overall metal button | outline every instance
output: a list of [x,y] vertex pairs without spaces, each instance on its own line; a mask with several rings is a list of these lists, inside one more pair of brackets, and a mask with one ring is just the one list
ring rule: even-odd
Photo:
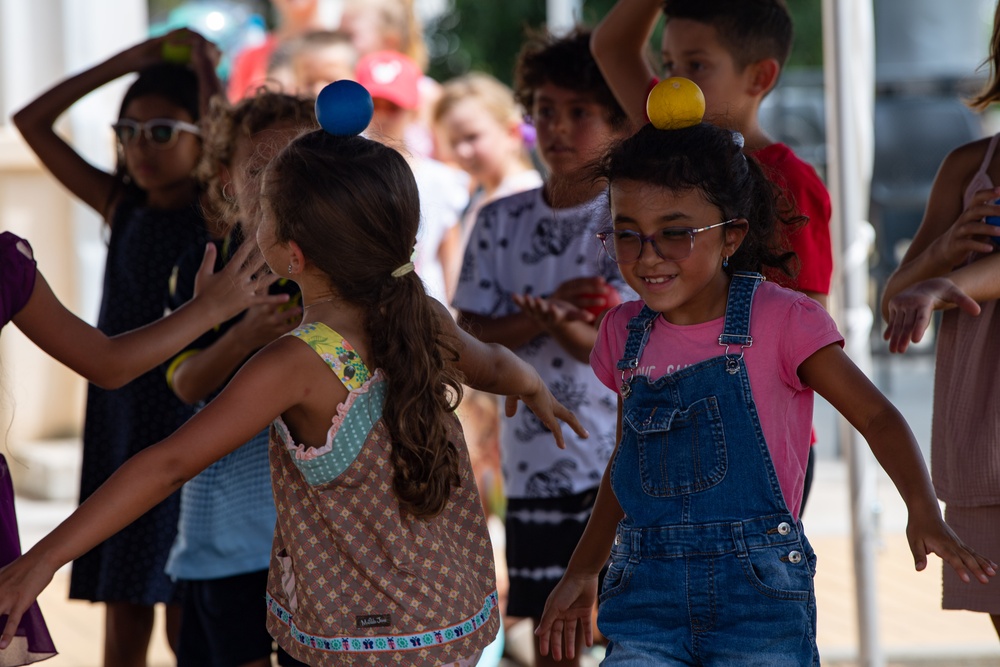
[[788,561],[794,564],[799,563],[802,559],[802,554],[797,551],[791,551],[788,555]]
[[777,532],[781,535],[788,535],[791,531],[791,527],[789,523],[785,522],[781,522],[777,527]]
[[614,540],[614,544],[616,545],[620,545],[621,542],[620,535],[616,534]]

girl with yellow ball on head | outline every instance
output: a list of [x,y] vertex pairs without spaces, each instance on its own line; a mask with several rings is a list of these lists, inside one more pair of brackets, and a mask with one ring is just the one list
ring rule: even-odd
[[598,573],[611,557],[599,599],[598,628],[610,640],[605,665],[688,664],[737,665],[791,665],[817,664],[814,579],[816,559],[797,516],[809,445],[814,390],[819,393],[859,429],[903,496],[911,516],[908,532],[917,570],[925,568],[927,552],[937,553],[966,581],[987,582],[998,566],[965,546],[942,520],[917,443],[900,415],[845,355],[836,325],[816,301],[762,279],[763,267],[786,268],[793,255],[774,246],[775,227],[783,222],[776,208],[774,190],[755,160],[742,152],[742,135],[700,121],[691,111],[699,106],[695,83],[667,79],[651,92],[647,105],[651,122],[605,155],[598,171],[608,180],[613,227],[597,235],[640,299],[611,309],[602,322],[590,364],[603,383],[618,394],[620,439],[603,478],[593,515],[563,577],[548,600],[537,633],[543,653],[573,656],[578,630],[592,643],[590,616],[597,596]]

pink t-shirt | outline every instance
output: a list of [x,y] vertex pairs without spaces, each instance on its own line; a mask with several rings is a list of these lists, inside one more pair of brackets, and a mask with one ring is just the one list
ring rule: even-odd
[[[813,391],[802,383],[797,374],[798,366],[816,351],[828,345],[844,341],[830,315],[816,302],[800,293],[763,281],[754,298],[750,327],[753,345],[744,349],[744,356],[761,425],[787,506],[797,519],[801,499],[810,442],[813,408]],[[723,318],[695,325],[677,326],[657,317],[639,362],[637,373],[646,375],[653,380],[709,358],[723,354],[725,348],[717,343],[723,327]],[[597,341],[591,355],[591,365],[601,382],[617,393],[621,383],[621,373],[616,366],[623,353],[629,320],[640,312],[644,302],[630,301],[610,310],[601,323]],[[739,348],[730,348],[731,353],[739,353]]]

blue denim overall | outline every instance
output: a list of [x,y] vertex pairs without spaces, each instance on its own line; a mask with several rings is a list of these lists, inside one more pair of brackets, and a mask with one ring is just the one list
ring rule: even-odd
[[629,322],[624,354],[617,367],[622,373],[622,439],[611,465],[611,484],[625,515],[617,529],[609,566],[600,597],[598,627],[610,641],[605,666],[690,665],[793,666],[820,664],[815,639],[814,552],[785,504],[760,424],[742,352],[753,344],[749,329],[752,299],[762,276],[737,272],[732,279],[722,336],[718,339],[724,353],[654,381],[634,373],[658,313],[647,306]]

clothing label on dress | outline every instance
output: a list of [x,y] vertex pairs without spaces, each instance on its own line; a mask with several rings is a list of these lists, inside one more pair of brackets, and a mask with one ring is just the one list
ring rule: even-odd
[[356,616],[356,628],[387,627],[391,626],[391,615],[387,614],[375,614],[377,615]]

